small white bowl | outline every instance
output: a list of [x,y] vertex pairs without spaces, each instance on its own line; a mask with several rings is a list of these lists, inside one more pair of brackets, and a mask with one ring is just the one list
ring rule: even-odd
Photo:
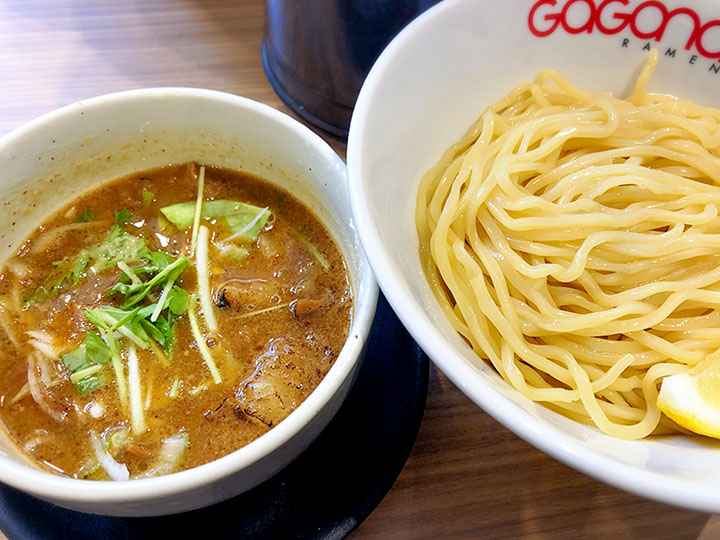
[[[720,512],[720,442],[680,436],[630,442],[611,438],[535,404],[516,393],[466,345],[445,318],[427,284],[418,258],[418,242],[413,220],[418,180],[488,107],[520,83],[532,79],[542,68],[555,68],[576,85],[627,96],[651,46],[660,50],[660,61],[648,89],[689,98],[703,105],[719,107],[720,58],[720,1],[694,0],[655,2],[640,0],[605,2],[601,0],[510,0],[506,1],[446,0],[413,21],[385,50],[369,74],[358,98],[351,124],[348,147],[348,168],[354,214],[366,252],[380,285],[396,313],[431,359],[464,393],[512,431],[548,454],[594,477],[640,495],[702,511]],[[688,8],[671,15],[673,8]]]
[[360,245],[351,215],[345,164],[323,140],[303,125],[270,107],[242,97],[208,90],[173,88],[159,88],[111,94],[70,105],[32,121],[0,139],[0,199],[4,204],[0,222],[0,259],[5,259],[45,215],[88,187],[136,171],[189,160],[255,173],[289,190],[314,209],[333,234],[347,261],[354,292],[354,316],[349,336],[337,360],[315,391],[281,423],[250,444],[220,459],[192,469],[162,477],[122,482],[77,480],[48,473],[29,465],[4,435],[0,437],[0,481],[45,500],[79,511],[109,515],[142,516],[169,514],[202,507],[246,491],[279,471],[300,454],[314,439],[334,415],[348,393],[357,372],[375,310],[378,289]]

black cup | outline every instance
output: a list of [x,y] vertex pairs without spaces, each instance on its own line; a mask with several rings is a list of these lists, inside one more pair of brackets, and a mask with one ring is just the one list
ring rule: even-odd
[[372,65],[384,48],[399,31],[416,16],[440,0],[265,0],[265,29],[262,45],[263,64],[268,78],[279,97],[302,118],[320,128],[341,138],[346,138],[354,105],[361,86]]

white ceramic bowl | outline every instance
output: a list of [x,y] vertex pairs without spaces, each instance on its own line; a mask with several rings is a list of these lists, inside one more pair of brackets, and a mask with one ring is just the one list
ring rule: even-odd
[[[604,2],[600,0],[446,0],[415,20],[384,51],[367,78],[357,102],[351,124],[348,149],[348,167],[354,213],[367,254],[382,290],[407,328],[440,369],[475,402],[518,435],[550,455],[600,480],[654,499],[703,511],[720,512],[720,443],[680,436],[631,442],[614,439],[538,406],[511,390],[489,366],[479,359],[449,325],[426,283],[418,258],[418,243],[413,220],[417,185],[422,174],[440,159],[441,153],[459,138],[485,108],[542,69],[555,68],[577,85],[627,96],[646,57],[648,47],[659,48],[660,62],[648,88],[696,100],[700,104],[719,107],[718,88],[720,81],[720,2],[692,0],[653,2],[638,0]],[[676,7],[689,9],[669,16]]]
[[124,482],[98,482],[72,479],[51,474],[28,465],[4,436],[0,438],[0,481],[54,503],[85,512],[131,516],[170,514],[205,506],[250,489],[283,468],[306,448],[331,419],[348,393],[358,369],[376,306],[377,286],[363,254],[352,219],[344,163],[322,139],[291,118],[267,106],[241,97],[207,90],[168,88],[124,92],[95,98],[60,109],[27,124],[0,139],[0,199],[4,204],[0,220],[0,259],[6,258],[47,213],[88,187],[139,170],[191,160],[251,172],[283,186],[310,205],[331,230],[348,263],[354,291],[354,318],[348,339],[337,360],[315,391],[279,425],[238,451],[197,468],[162,477]]

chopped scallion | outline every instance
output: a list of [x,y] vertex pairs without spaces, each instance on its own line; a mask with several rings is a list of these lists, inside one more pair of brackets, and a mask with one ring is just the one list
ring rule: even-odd
[[166,355],[161,348],[157,346],[153,340],[150,341],[150,347],[156,357],[160,360],[162,364],[166,367],[170,366],[170,362]]
[[172,288],[174,283],[174,279],[170,280],[170,278],[166,283],[156,305],[156,306],[150,317],[150,321],[153,323],[156,322],[161,312],[164,308],[170,292]]
[[153,193],[147,190],[143,189],[142,191],[142,195],[143,207],[147,207],[151,204],[154,197]]
[[99,387],[103,384],[103,380],[99,374],[104,366],[89,360],[86,351],[86,345],[82,344],[77,348],[61,356],[60,358],[63,364],[70,374],[70,379],[76,389],[81,395],[89,392]]
[[234,318],[241,319],[246,318],[265,313],[277,310],[290,305],[290,303],[281,304],[243,314],[237,316]]
[[191,389],[188,393],[192,396],[198,395],[202,392],[207,390],[208,388],[207,384],[203,383]]
[[117,264],[118,268],[129,278],[133,286],[141,285],[142,282],[137,276],[134,272],[127,264],[125,261],[119,261]]
[[202,213],[205,167],[201,165],[198,178],[198,190],[193,221],[193,225],[191,239],[191,248],[194,253],[197,244],[198,228]]
[[221,376],[206,344],[203,336],[200,330],[195,313],[196,295],[192,294],[189,299],[188,316],[193,337],[204,360],[211,374],[215,384],[219,384],[222,380]]
[[92,475],[100,469],[100,464],[97,458],[91,458],[81,467],[75,475],[76,478],[81,479],[85,479]]
[[178,396],[179,382],[179,378],[175,377],[169,392],[167,396],[173,399],[177,397]]
[[209,282],[208,259],[209,229],[201,224],[199,232],[196,253],[196,263],[198,290],[199,299],[205,321],[210,332],[216,332],[218,327],[214,311],[214,305],[212,300]]
[[77,385],[84,379],[91,377],[101,371],[103,367],[102,365],[95,364],[87,367],[76,372],[71,374],[70,379],[73,384]]
[[171,279],[175,280],[189,263],[188,257],[181,257],[166,266],[161,270],[151,279],[140,286],[131,288],[127,293],[123,307],[127,309],[136,305],[145,298],[152,288],[166,280]]
[[112,480],[120,481],[120,480],[129,480],[129,472],[126,465],[118,462],[114,459],[100,438],[92,431],[90,431],[90,440],[97,459],[101,466]]
[[139,366],[138,358],[136,350],[133,344],[130,344],[128,352],[128,379],[130,395],[130,402],[132,431],[134,435],[139,435],[147,430],[147,426],[144,415],[141,392]]
[[138,478],[145,478],[168,474],[176,470],[182,461],[189,442],[187,433],[181,432],[171,437],[164,439],[155,464],[154,466],[137,477]]
[[308,238],[308,232],[306,227],[302,226],[298,231],[298,238],[305,247],[316,259],[323,268],[323,269],[328,270],[330,266],[327,260],[324,256],[312,242]]

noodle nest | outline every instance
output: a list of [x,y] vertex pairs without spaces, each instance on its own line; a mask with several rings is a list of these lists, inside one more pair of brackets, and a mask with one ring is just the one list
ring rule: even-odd
[[487,109],[481,117],[423,178],[419,187],[416,214],[421,260],[428,280],[448,319],[481,358],[487,359],[507,383],[527,398],[615,437],[633,439],[681,429],[660,413],[656,402],[662,378],[687,371],[720,349],[720,112],[668,95],[647,93],[646,86],[658,59],[653,51],[638,78],[633,95],[625,100],[575,87],[555,71],[546,70]]

